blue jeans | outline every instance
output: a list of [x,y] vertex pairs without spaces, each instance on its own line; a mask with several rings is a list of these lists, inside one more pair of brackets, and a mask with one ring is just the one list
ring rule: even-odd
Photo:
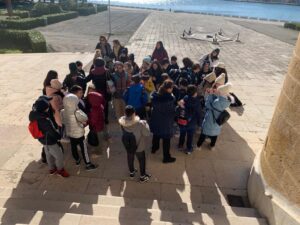
[[187,141],[186,145],[187,147],[187,151],[191,152],[193,148],[192,149],[193,137],[195,130],[195,128],[188,128],[184,126],[180,126],[180,132],[179,143],[179,147],[183,147],[183,146],[185,142],[186,137],[187,135]]

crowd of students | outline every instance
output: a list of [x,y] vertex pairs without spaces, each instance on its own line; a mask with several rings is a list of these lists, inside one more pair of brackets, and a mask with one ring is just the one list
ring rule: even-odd
[[[87,170],[92,170],[98,167],[90,161],[88,145],[85,136],[85,127],[89,127],[89,143],[96,139],[98,151],[103,151],[102,143],[111,139],[109,132],[109,118],[116,118],[122,129],[122,142],[126,150],[130,177],[134,177],[137,171],[134,166],[134,159],[136,155],[140,165],[140,182],[148,181],[151,175],[146,172],[146,139],[152,134],[152,148],[151,153],[155,154],[160,148],[160,143],[162,139],[163,163],[173,163],[177,159],[170,154],[171,142],[175,132],[179,130],[178,150],[190,155],[196,147],[200,149],[206,138],[211,138],[210,149],[213,150],[222,127],[220,120],[227,121],[228,115],[224,120],[224,110],[232,104],[236,104],[234,96],[230,94],[231,86],[229,82],[225,64],[219,61],[220,49],[214,49],[211,53],[204,55],[197,64],[187,57],[182,59],[183,67],[179,67],[176,56],[169,56],[161,41],[157,42],[152,55],[145,56],[140,68],[135,61],[134,54],[128,54],[128,49],[121,45],[118,40],[114,40],[112,48],[104,36],[101,36],[96,48],[94,59],[88,75],[86,75],[81,62],[69,63],[70,72],[65,78],[63,82],[59,81],[57,71],[49,71],[44,81],[43,95],[38,98],[34,104],[29,116],[30,123],[29,128],[32,135],[39,140],[43,146],[42,161],[48,163],[50,174],[57,174],[65,177],[69,176],[63,165],[63,147],[62,142],[69,140],[75,165],[80,165],[82,157]],[[202,129],[195,147],[193,144],[193,138],[197,129]],[[78,153],[78,146],[81,152],[81,158]],[[112,107],[113,111],[109,111]]]

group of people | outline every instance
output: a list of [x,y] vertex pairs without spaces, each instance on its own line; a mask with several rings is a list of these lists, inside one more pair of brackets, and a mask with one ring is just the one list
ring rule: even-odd
[[[178,150],[190,155],[196,147],[200,149],[206,138],[211,139],[210,150],[214,148],[223,123],[227,121],[225,108],[238,103],[230,92],[232,86],[229,82],[225,64],[219,61],[220,49],[216,49],[205,55],[196,63],[187,57],[182,59],[183,67],[179,67],[176,56],[169,56],[161,41],[157,42],[152,55],[145,56],[141,66],[136,65],[134,53],[128,54],[128,49],[121,45],[118,40],[114,40],[112,48],[105,36],[101,36],[96,48],[93,63],[87,76],[80,61],[69,64],[70,73],[66,76],[63,82],[59,81],[57,72],[52,70],[48,72],[43,85],[43,95],[36,100],[29,115],[29,129],[34,138],[38,139],[43,146],[42,160],[48,164],[50,173],[68,177],[69,175],[64,168],[63,157],[63,141],[70,141],[73,158],[77,166],[81,164],[81,158],[78,153],[79,146],[87,171],[98,168],[90,160],[87,142],[85,135],[85,126],[89,127],[88,139],[96,139],[98,151],[103,151],[103,141],[110,141],[109,128],[110,118],[116,118],[122,130],[121,140],[127,152],[127,158],[130,177],[134,177],[137,171],[134,166],[135,155],[140,163],[140,182],[148,181],[151,175],[146,172],[146,139],[152,134],[152,148],[151,153],[155,154],[160,148],[160,143],[162,139],[163,163],[173,163],[177,159],[170,154],[171,140],[177,130],[179,131]],[[193,138],[197,129],[201,130],[196,146],[193,145]],[[114,111],[110,112],[110,102]]]

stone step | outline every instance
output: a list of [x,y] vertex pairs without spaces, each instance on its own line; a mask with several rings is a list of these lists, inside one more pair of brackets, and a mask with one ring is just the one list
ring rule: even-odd
[[220,221],[214,224],[222,224],[222,221],[238,221],[242,224],[252,224],[259,225],[266,224],[265,219],[249,217],[239,217],[235,215],[219,215],[203,213],[198,212],[194,213],[183,211],[175,211],[140,208],[135,208],[106,205],[100,205],[81,203],[76,203],[43,199],[34,199],[12,198],[0,198],[0,207],[13,210],[18,209],[26,209],[40,211],[38,210],[49,212],[81,214],[94,216],[114,218],[121,218],[133,220],[144,220],[163,221],[181,223],[205,222],[203,219],[207,217],[214,221]]
[[162,201],[142,199],[128,198],[119,197],[111,196],[97,195],[87,194],[77,194],[65,192],[57,191],[49,191],[37,190],[21,189],[0,188],[0,198],[25,199],[45,200],[67,202],[70,204],[76,203],[97,206],[112,206],[116,207],[139,208],[157,210],[180,211],[191,213],[204,213],[220,215],[228,215],[246,217],[260,217],[256,210],[252,208],[243,208],[226,206],[209,204],[191,203],[174,202],[170,201]]
[[1,224],[10,225],[19,225],[23,224],[38,225],[71,225],[173,225],[188,225],[188,224],[164,222],[159,221],[133,220],[126,219],[120,218],[115,218],[92,216],[82,215],[69,213],[65,213],[47,212],[31,210],[19,209],[12,209],[0,208]]

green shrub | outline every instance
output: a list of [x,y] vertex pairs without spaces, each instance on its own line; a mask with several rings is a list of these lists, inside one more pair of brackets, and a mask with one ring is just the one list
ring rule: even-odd
[[[29,11],[14,10],[13,13],[13,17],[28,18],[29,16]],[[0,15],[7,16],[8,16],[7,10],[0,10]]]
[[287,28],[295,30],[300,30],[300,23],[290,22],[286,22],[285,24],[284,22],[284,27]]
[[47,20],[47,24],[51,24],[60,22],[61,21],[72,19],[78,17],[78,13],[76,12],[66,12],[68,13],[53,14],[44,16]]
[[10,20],[18,20],[22,19],[18,16],[10,16],[12,17],[8,17],[5,19]]
[[30,13],[31,15],[31,17],[39,17],[45,15],[50,14],[50,8],[48,4],[39,2],[37,3],[36,3]]
[[77,10],[80,16],[87,16],[92,14],[96,14],[97,12],[95,7],[93,5],[92,7],[88,6],[79,6]]
[[25,30],[32,29],[41,26],[45,26],[46,24],[45,18],[41,17],[37,18],[28,18],[17,20],[0,20],[0,28],[14,29]]
[[106,11],[107,9],[107,5],[105,5],[97,4],[97,10],[98,14],[100,12]]
[[68,11],[77,11],[78,7],[77,1],[75,0],[61,0],[60,3],[61,6],[63,10]]
[[56,4],[50,4],[48,5],[50,13],[51,14],[56,14],[64,12],[63,11],[60,5]]
[[0,29],[0,47],[7,49],[18,49],[25,52],[45,52],[47,51],[45,38],[43,36],[39,31],[29,30],[31,31],[16,30],[12,30]]

